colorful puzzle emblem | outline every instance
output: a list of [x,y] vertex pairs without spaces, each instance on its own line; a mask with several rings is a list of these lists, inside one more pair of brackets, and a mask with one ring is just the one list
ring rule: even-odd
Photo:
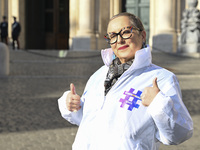
[[138,90],[136,94],[134,91],[136,90],[131,88],[129,91],[125,91],[124,94],[126,95],[124,99],[122,97],[120,100],[121,104],[122,103],[120,107],[124,108],[127,104],[129,106],[128,109],[128,110],[132,111],[134,107],[135,108],[139,108],[140,105],[136,102],[139,101],[141,101],[140,95],[141,97],[142,92]]

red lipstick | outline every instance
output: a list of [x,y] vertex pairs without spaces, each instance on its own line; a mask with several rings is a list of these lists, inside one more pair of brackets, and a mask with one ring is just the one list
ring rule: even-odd
[[130,46],[126,45],[125,45],[120,47],[119,46],[118,50],[122,50]]

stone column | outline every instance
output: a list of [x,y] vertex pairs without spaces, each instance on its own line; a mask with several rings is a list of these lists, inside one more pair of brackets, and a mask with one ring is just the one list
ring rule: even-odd
[[0,76],[4,76],[9,75],[9,65],[10,67],[9,62],[9,50],[6,44],[5,44],[1,42],[0,43]]
[[[1,17],[6,16],[7,18],[8,23],[9,25],[9,21],[8,10],[8,0],[0,0],[0,22],[4,21],[3,20],[3,18]],[[9,33],[9,30],[8,31]],[[9,39],[8,40],[9,42]]]
[[17,0],[9,0],[8,3],[8,15],[9,13],[8,17],[9,27],[8,28],[9,32],[10,42],[12,42],[12,26],[11,26],[13,22],[13,16],[17,17],[17,21],[19,21],[19,1]]
[[121,12],[122,10],[122,5],[121,7],[122,3],[122,0],[110,0],[110,18],[115,15]]
[[69,27],[70,32],[69,39],[69,48],[72,49],[73,49],[73,43],[72,38],[76,36],[78,30],[79,20],[79,0],[70,0],[69,4],[70,4],[69,10],[70,8],[70,12],[69,15],[70,13],[69,20],[70,18],[69,24],[70,22],[70,29]]
[[110,8],[109,3],[111,3],[107,0],[100,0],[99,9],[100,9],[99,16],[99,21],[98,36],[98,50],[104,49],[110,47],[110,46],[106,41],[104,38],[104,36],[107,32],[107,26],[110,18],[109,11],[105,11],[105,10],[109,10]]
[[89,36],[94,34],[94,6],[95,8],[94,4],[94,0],[80,0],[79,3],[79,28],[78,35],[81,36],[89,35]]
[[95,1],[93,0],[80,0],[79,3],[79,29],[77,33],[76,37],[73,38],[72,43],[72,49],[77,50],[92,50],[96,49],[96,37],[94,31],[94,17]]
[[25,20],[25,13],[26,15],[25,10],[25,0],[19,0],[19,5],[18,3],[19,7],[18,9],[19,13],[18,20],[21,26],[21,30],[19,38],[20,44],[20,49],[24,49],[25,47],[25,39],[26,41],[25,34],[26,29]]
[[2,20],[2,16],[6,16],[8,19],[8,0],[0,0],[0,21],[4,21]]
[[153,49],[155,49],[168,52],[175,52],[176,50],[177,43],[176,26],[176,12],[177,2],[173,0],[153,0],[155,1],[150,1],[150,30],[151,28],[150,34],[151,32],[150,38],[153,38],[150,40],[150,44],[152,42]]
[[9,27],[9,32],[10,42],[12,42],[12,35],[11,37],[12,30],[12,26],[11,26],[13,22],[13,16],[16,16],[17,17],[17,21],[20,23],[21,27],[21,31],[19,36],[20,48],[20,49],[24,49],[25,47],[25,32],[26,28],[25,23],[25,0],[9,0],[8,3],[8,9],[9,17],[8,15]]
[[3,11],[4,13],[4,6],[3,8],[4,4],[4,1],[2,0],[0,0],[0,22],[4,21],[2,20],[2,16],[4,15]]
[[[164,33],[173,32],[174,30],[174,17],[175,11],[173,3],[174,3],[174,0],[156,0],[156,8],[155,6],[156,12],[156,16],[155,20],[156,18],[157,29],[156,33]],[[163,7],[161,7],[162,5]],[[164,3],[164,6],[163,5]]]

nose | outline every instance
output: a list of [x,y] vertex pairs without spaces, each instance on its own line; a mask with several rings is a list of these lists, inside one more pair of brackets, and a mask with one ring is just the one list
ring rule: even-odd
[[117,43],[123,43],[124,41],[125,40],[121,37],[120,33],[117,37]]

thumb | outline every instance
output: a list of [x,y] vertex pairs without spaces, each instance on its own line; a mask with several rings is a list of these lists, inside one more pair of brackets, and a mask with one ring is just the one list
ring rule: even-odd
[[158,88],[157,82],[157,78],[158,77],[154,78],[153,83],[153,87],[157,87]]
[[73,83],[71,83],[70,86],[70,90],[72,94],[76,95],[76,92],[75,87]]

